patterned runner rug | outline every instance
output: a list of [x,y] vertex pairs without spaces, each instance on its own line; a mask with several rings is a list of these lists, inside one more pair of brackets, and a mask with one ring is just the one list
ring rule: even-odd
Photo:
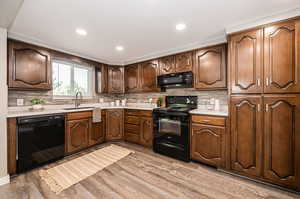
[[57,194],[71,186],[77,183],[94,174],[108,166],[114,163],[132,153],[134,153],[134,151],[115,145],[112,145],[102,148],[90,153],[78,158],[69,161],[62,164],[46,170],[41,170],[39,173],[42,179],[47,183],[51,190]]

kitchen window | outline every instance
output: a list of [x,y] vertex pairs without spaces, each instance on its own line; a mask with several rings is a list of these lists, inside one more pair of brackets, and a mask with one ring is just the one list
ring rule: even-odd
[[83,65],[76,63],[58,60],[54,60],[53,62],[52,60],[53,80],[53,96],[56,97],[74,97],[77,91],[83,92],[82,93],[85,98],[86,97],[90,97],[92,96],[93,68],[88,66]]

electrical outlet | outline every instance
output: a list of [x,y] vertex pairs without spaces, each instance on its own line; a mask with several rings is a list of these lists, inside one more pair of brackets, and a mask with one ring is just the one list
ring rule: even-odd
[[24,99],[17,99],[17,106],[24,106]]

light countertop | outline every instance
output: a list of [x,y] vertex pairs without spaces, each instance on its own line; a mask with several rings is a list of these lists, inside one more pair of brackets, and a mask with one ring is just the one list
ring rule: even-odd
[[[126,106],[111,106],[103,104],[82,104],[79,109],[65,110],[65,108],[71,108],[75,106],[73,105],[45,105],[43,110],[37,111],[33,111],[29,110],[31,106],[23,107],[9,107],[7,115],[7,118],[20,117],[28,116],[43,115],[54,114],[65,113],[78,112],[89,111],[93,110],[94,107],[99,107],[102,109],[128,109],[147,110],[151,111],[156,107],[153,107],[149,104],[129,104]],[[83,107],[90,107],[88,108],[81,108]]]
[[[71,108],[75,106],[73,105],[46,105],[44,106],[44,110],[36,111],[30,111],[31,106],[17,107],[9,107],[8,110],[7,118],[20,117],[28,116],[43,115],[54,114],[65,113],[78,112],[89,111],[93,110],[94,107],[99,107],[102,109],[129,109],[146,110],[151,111],[155,108],[157,108],[149,104],[133,103],[128,104],[125,106],[108,106],[110,105],[106,103],[104,104],[83,104],[79,107],[89,107],[85,109],[82,108],[80,109],[65,110],[65,108]],[[202,108],[195,109],[189,112],[191,114],[207,115],[218,116],[223,116],[227,117],[228,116],[228,112],[227,107],[222,107],[222,109],[218,111],[214,110],[200,109]]]
[[191,114],[205,115],[218,116],[222,116],[227,117],[228,115],[228,111],[227,109],[223,109],[216,111],[218,110],[214,110],[200,109],[195,109],[189,112]]

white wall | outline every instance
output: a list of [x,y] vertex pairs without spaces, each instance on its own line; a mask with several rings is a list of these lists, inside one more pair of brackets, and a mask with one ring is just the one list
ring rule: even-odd
[[8,90],[7,85],[7,33],[6,29],[0,28],[0,185],[4,184],[9,182],[9,177],[7,173],[7,135],[6,124],[7,104],[7,98],[8,100],[7,94]]

